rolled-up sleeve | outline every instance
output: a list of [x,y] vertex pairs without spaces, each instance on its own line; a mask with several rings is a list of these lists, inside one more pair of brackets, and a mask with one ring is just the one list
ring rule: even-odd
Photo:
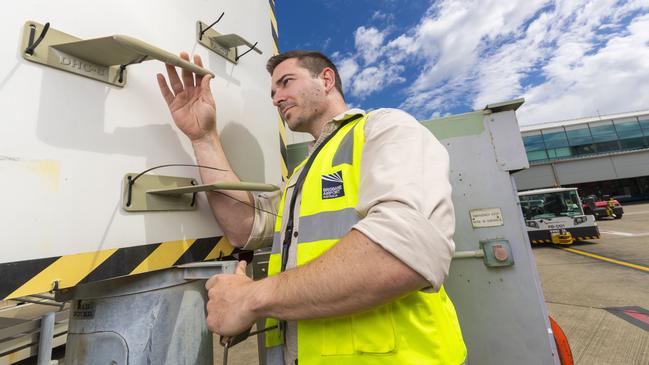
[[282,190],[272,192],[252,194],[255,208],[252,228],[251,233],[243,249],[252,250],[272,245],[274,226]]
[[428,280],[434,291],[438,291],[447,276],[455,246],[453,240],[455,221],[449,177],[449,159],[447,151],[433,135],[409,114],[395,109],[380,109],[370,114],[365,125],[365,144],[362,150],[359,201],[356,209],[363,218],[353,228],[361,232]]

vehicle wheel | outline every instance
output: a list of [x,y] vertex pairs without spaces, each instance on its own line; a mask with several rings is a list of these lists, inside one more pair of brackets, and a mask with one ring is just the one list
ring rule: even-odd
[[623,215],[624,214],[616,214],[615,219],[621,219]]

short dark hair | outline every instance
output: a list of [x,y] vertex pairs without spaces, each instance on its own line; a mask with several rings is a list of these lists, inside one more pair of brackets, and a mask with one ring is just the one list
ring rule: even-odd
[[292,50],[276,55],[270,58],[267,63],[266,68],[271,75],[276,67],[285,60],[296,58],[299,65],[309,71],[312,77],[316,77],[327,67],[331,68],[334,72],[335,78],[335,87],[344,98],[341,79],[336,67],[330,59],[320,52],[316,51],[298,50]]

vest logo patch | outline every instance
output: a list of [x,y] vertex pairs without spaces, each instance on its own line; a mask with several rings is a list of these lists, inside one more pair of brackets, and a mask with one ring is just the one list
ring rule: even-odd
[[341,197],[345,195],[344,192],[342,174],[342,170],[334,173],[325,175],[322,176],[322,199],[329,199]]

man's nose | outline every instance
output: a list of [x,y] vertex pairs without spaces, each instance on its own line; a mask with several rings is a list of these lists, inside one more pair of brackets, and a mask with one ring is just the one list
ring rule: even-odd
[[277,107],[281,104],[280,103],[284,101],[284,97],[278,92],[274,94],[272,98],[273,105]]
[[287,95],[286,91],[282,88],[278,88],[274,93],[272,96],[272,101],[274,106],[278,107],[282,102],[286,102],[287,100]]

